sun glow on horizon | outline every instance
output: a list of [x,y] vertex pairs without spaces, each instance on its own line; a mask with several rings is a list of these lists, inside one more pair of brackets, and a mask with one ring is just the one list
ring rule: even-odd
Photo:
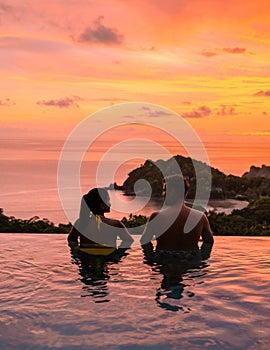
[[[164,106],[185,118],[206,143],[232,142],[236,145],[248,142],[256,148],[256,142],[265,143],[265,148],[260,151],[260,160],[269,159],[270,147],[269,133],[270,81],[270,54],[268,33],[270,29],[270,5],[268,1],[248,2],[244,6],[241,0],[216,1],[206,0],[182,1],[172,0],[128,1],[109,0],[105,2],[95,1],[78,3],[56,0],[48,6],[41,2],[25,2],[4,0],[0,10],[1,21],[0,44],[1,75],[0,114],[2,139],[34,136],[41,139],[54,137],[65,138],[76,125],[89,115],[103,108],[126,102],[147,102]],[[247,160],[239,159],[242,170]],[[233,151],[228,148],[227,157],[233,156]]]

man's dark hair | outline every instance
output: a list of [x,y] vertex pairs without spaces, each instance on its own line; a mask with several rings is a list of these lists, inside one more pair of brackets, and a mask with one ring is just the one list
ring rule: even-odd
[[189,182],[187,178],[179,175],[172,175],[165,177],[164,182],[165,180],[166,186],[170,186],[172,188],[178,189],[182,184],[184,182],[184,191],[185,197],[188,192],[189,186]]

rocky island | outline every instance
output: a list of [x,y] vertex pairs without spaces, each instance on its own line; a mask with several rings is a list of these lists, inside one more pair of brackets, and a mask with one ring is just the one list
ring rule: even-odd
[[[174,172],[174,168],[175,160],[180,167],[184,177],[188,177],[190,184],[188,199],[193,199],[196,192],[196,178],[194,164],[196,164],[196,168],[199,173],[200,178],[205,178],[205,186],[211,186],[210,193],[210,199],[225,199],[232,198],[251,201],[259,198],[262,196],[270,196],[270,167],[264,165],[260,168],[252,166],[249,172],[240,177],[231,174],[227,175],[217,169],[210,166],[202,162],[178,155],[177,155],[165,161],[163,160],[154,161],[146,160],[144,164],[130,172],[127,177],[122,186],[117,186],[127,195],[134,195],[134,185],[139,179],[144,179],[151,185],[153,197],[160,197],[162,193],[162,186],[163,174],[171,176]],[[140,182],[136,195],[144,195],[147,190],[146,183]],[[210,167],[212,182],[210,185],[207,176]]]

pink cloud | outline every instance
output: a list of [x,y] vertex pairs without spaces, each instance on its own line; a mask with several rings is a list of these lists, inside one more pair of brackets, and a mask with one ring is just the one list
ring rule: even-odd
[[84,43],[99,43],[107,45],[115,44],[116,45],[120,45],[123,41],[124,38],[116,29],[103,25],[104,16],[99,16],[94,22],[94,23],[93,27],[88,27],[81,33],[76,41]]
[[16,49],[23,50],[29,52],[29,51],[40,52],[51,52],[53,53],[59,51],[65,50],[69,48],[68,44],[65,43],[60,41],[50,40],[38,39],[30,37],[26,38],[21,37],[17,36],[2,36],[4,37],[0,37],[0,48],[11,49]]
[[9,98],[4,99],[6,100],[0,100],[0,107],[2,106],[6,106],[8,107],[13,106],[17,103],[11,101]]
[[190,112],[183,113],[182,116],[182,117],[187,118],[200,118],[205,117],[211,114],[211,109],[208,107],[204,105],[205,106],[201,106],[196,109],[194,109]]
[[182,101],[181,103],[184,105],[191,105],[191,102],[189,101]]
[[246,52],[246,48],[243,48],[236,47],[232,48],[229,48],[217,49],[213,51],[214,50],[210,51],[204,50],[199,54],[207,58],[210,58],[215,56],[222,52],[224,53],[235,54],[244,54]]
[[52,100],[46,100],[38,101],[36,104],[40,105],[57,107],[62,108],[67,108],[74,107],[79,108],[79,106],[77,103],[77,102],[82,100],[83,99],[77,96],[75,96],[71,98],[65,97],[67,98],[63,98]]
[[209,58],[217,55],[217,53],[212,51],[202,51],[200,54],[205,57]]
[[150,111],[148,115],[149,117],[158,118],[158,117],[171,116],[172,114],[172,113],[160,110],[155,110],[157,111]]
[[155,118],[167,116],[171,116],[173,114],[171,113],[166,111],[160,110],[151,110],[151,108],[146,106],[143,106],[141,109],[147,112],[148,116],[151,117]]
[[228,53],[237,54],[241,54],[246,52],[246,48],[243,48],[235,47],[233,48],[223,48],[223,52]]

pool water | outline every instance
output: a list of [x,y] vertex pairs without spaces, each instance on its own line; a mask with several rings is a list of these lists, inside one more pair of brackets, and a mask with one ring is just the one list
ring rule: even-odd
[[122,256],[115,257],[113,261],[102,261],[102,259],[91,259],[87,262],[72,253],[66,243],[66,235],[28,234],[1,234],[0,309],[0,349],[11,349],[131,349],[234,349],[253,350],[270,348],[270,300],[270,239],[266,237],[215,237],[215,243],[210,258],[206,261],[187,266],[180,262],[157,264],[145,260],[143,253],[138,245],[128,251]]

